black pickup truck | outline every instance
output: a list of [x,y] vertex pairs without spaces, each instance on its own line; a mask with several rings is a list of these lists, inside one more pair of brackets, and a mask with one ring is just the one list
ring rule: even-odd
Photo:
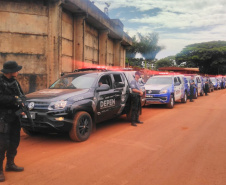
[[33,93],[27,94],[27,99],[26,104],[29,108],[34,123],[33,128],[27,119],[24,115],[21,120],[21,125],[25,133],[32,135],[39,132],[55,133],[68,132],[72,141],[84,141],[88,139],[92,131],[95,130],[96,123],[97,123],[114,118],[123,114],[129,114],[130,110],[130,89],[128,81],[124,73],[123,72],[105,71],[85,71],[83,72],[77,72],[66,74],[60,78],[47,89],[41,90]]

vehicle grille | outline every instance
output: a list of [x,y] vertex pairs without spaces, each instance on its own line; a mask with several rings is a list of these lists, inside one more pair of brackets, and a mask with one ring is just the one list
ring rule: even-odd
[[146,90],[146,94],[159,94],[160,92],[160,90]]
[[[40,102],[34,101],[34,108],[32,109],[36,110],[34,109],[39,110],[44,110],[48,109],[50,103],[48,102]],[[27,105],[31,102],[33,101],[27,101]]]
[[[38,122],[44,122],[45,121],[44,117],[36,114],[35,120],[34,118],[33,121]],[[30,122],[29,119],[22,118],[21,120],[23,121],[21,122],[28,123]]]
[[147,98],[147,100],[152,101],[161,101],[159,100],[167,101],[167,97],[158,97],[154,98]]

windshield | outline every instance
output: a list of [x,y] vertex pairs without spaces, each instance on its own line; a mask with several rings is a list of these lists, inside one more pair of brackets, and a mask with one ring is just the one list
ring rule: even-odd
[[56,81],[55,83],[50,86],[50,89],[86,89],[91,88],[94,83],[94,82],[96,78],[95,74],[76,74],[77,75],[64,76]]
[[124,72],[124,74],[125,74],[127,78],[129,83],[131,83],[135,78],[134,79],[135,73],[136,72],[130,71],[128,72]]
[[212,82],[216,82],[218,81],[214,78],[210,78]]
[[172,84],[172,78],[170,77],[151,77],[151,79],[150,77],[146,83],[147,85],[158,84]]
[[222,78],[218,77],[216,78],[220,81],[222,81]]

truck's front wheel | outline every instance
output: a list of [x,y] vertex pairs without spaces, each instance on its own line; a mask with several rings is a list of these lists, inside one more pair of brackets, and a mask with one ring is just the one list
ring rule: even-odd
[[90,115],[86,112],[82,111],[77,113],[76,113],[75,117],[74,115],[73,125],[69,133],[71,140],[76,141],[80,141],[78,142],[84,141],[88,139],[91,133],[92,129],[92,119]]
[[185,92],[184,96],[181,100],[182,103],[186,103],[187,101],[187,93]]
[[167,107],[171,109],[174,107],[174,99],[173,95],[170,95],[170,99],[168,103],[167,102]]

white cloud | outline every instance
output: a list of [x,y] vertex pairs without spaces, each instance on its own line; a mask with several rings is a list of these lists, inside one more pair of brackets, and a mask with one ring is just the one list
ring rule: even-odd
[[[125,7],[129,8],[134,7],[139,13],[144,12],[143,16],[131,19],[127,21],[134,24],[134,27],[124,27],[125,31],[129,33],[130,36],[132,36],[139,32],[143,34],[149,33],[155,31],[159,33],[159,45],[163,45],[167,48],[161,52],[156,56],[161,58],[170,55],[174,55],[181,51],[185,46],[190,44],[210,41],[217,40],[226,40],[226,5],[225,0],[219,0],[215,1],[211,0],[191,0],[187,1],[177,0],[104,0],[100,1],[96,0],[95,4],[103,10],[104,6],[104,2],[111,2],[109,9],[115,9]],[[153,9],[153,8],[157,8],[161,11],[155,16],[148,15],[145,11]],[[131,16],[135,17],[136,11]],[[126,21],[122,16],[121,20]]]

